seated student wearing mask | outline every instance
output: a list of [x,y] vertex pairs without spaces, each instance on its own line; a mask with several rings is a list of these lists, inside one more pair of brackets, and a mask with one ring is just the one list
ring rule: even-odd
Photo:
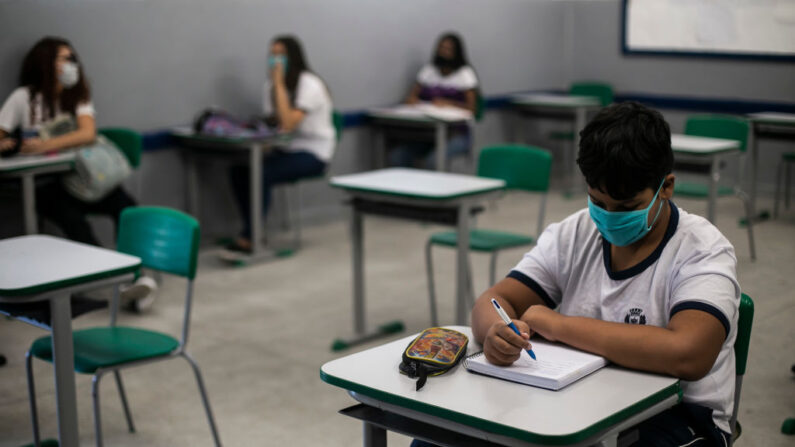
[[[409,104],[428,102],[440,107],[451,107],[469,111],[474,115],[476,111],[479,82],[475,72],[468,62],[462,38],[458,34],[450,32],[440,36],[436,45],[431,63],[424,65],[420,70],[405,102]],[[398,134],[394,139],[398,141],[389,151],[389,164],[395,166],[411,167],[418,161],[425,167],[433,169],[435,160],[433,155],[434,143],[432,136],[428,136],[427,141],[400,141]],[[462,126],[450,130],[447,145],[447,159],[469,152],[472,143],[469,126]]]
[[[82,65],[76,51],[70,42],[60,37],[45,37],[38,41],[24,57],[19,77],[19,85],[11,94],[0,109],[0,152],[10,151],[18,147],[21,154],[45,154],[92,144],[96,138],[95,110],[91,98],[91,90]],[[70,239],[92,245],[100,245],[87,219],[89,213],[110,216],[117,226],[122,209],[136,204],[133,198],[120,186],[114,189],[97,201],[90,202],[74,196],[62,184],[59,176],[53,176],[37,183],[36,194],[36,208],[39,215],[56,226]],[[154,295],[150,293],[156,286],[155,281],[147,276],[140,276],[134,285],[123,289],[122,296],[127,306],[139,310],[151,306]],[[73,120],[76,129],[45,139],[38,135],[45,129],[65,120]],[[11,135],[19,128],[21,141]]]
[[[326,169],[335,149],[335,131],[332,121],[332,101],[327,87],[321,78],[310,70],[300,43],[295,36],[279,36],[272,41],[268,60],[269,76],[263,90],[263,113],[278,125],[279,131],[291,133],[291,137],[287,145],[274,148],[264,156],[262,171],[263,200],[262,214],[268,214],[273,186],[303,178],[321,175]],[[245,165],[232,166],[230,177],[236,202],[243,218],[244,226],[242,232],[226,249],[234,252],[251,253],[252,244],[260,241],[251,241],[250,188],[249,168]]]
[[[681,378],[683,402],[639,424],[637,446],[727,446],[731,440],[729,422],[733,409],[735,366],[733,345],[736,338],[740,290],[736,277],[736,260],[733,245],[707,220],[677,207],[672,200],[675,180],[669,127],[660,113],[636,103],[619,103],[601,110],[581,133],[578,164],[588,184],[588,207],[546,228],[535,247],[522,258],[510,273],[478,298],[472,312],[472,331],[490,363],[508,366],[519,358],[520,351],[530,347],[530,336],[534,334],[600,355],[619,366]],[[489,299],[496,298],[521,332],[518,336],[498,317]]]

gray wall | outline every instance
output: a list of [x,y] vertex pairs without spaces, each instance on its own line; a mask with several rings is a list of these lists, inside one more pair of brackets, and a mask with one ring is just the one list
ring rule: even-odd
[[520,0],[268,0],[108,0],[20,1],[0,1],[0,27],[3,31],[0,54],[0,97],[12,89],[23,53],[42,35],[51,34],[68,37],[76,47],[92,80],[100,124],[121,124],[144,130],[186,122],[201,108],[216,104],[244,114],[258,112],[269,40],[276,34],[291,32],[302,38],[312,68],[327,81],[338,109],[348,109],[395,102],[403,97],[419,66],[429,59],[433,44],[440,31],[456,29],[465,37],[471,59],[484,81],[484,92],[488,94],[525,89],[529,86],[557,87],[562,69],[558,56],[560,48],[555,37],[562,24],[561,6],[556,1]]

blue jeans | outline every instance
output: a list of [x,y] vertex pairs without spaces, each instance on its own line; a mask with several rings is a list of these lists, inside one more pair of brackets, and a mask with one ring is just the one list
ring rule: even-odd
[[[636,427],[640,438],[633,446],[642,447],[678,447],[682,446],[695,447],[725,447],[729,445],[730,435],[717,428],[713,423],[711,417],[712,410],[697,405],[679,404],[641,423]],[[411,447],[438,447],[433,444],[416,439],[412,442]]]
[[[308,151],[287,151],[276,149],[266,155],[263,160],[262,173],[263,202],[262,207],[263,216],[267,214],[270,204],[272,187],[276,185],[291,182],[303,178],[321,175],[325,171],[327,164]],[[241,237],[251,238],[250,193],[250,174],[248,165],[235,165],[229,171],[230,179],[238,208],[243,218],[244,225]]]
[[[422,166],[427,169],[435,169],[436,158],[434,150],[435,142],[406,142],[399,144],[391,149],[388,155],[388,162],[390,166],[409,167],[413,167],[418,159],[422,161]],[[466,154],[470,151],[471,145],[471,139],[469,133],[459,132],[452,134],[448,140],[447,145],[447,161],[459,155]]]

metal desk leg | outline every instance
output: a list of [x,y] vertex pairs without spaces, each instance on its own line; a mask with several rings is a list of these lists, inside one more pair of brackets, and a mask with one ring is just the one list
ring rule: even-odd
[[187,189],[186,194],[188,213],[198,219],[200,211],[199,206],[199,188],[200,188],[198,175],[198,171],[196,159],[192,154],[185,154],[184,158],[186,166],[186,171]]
[[57,413],[58,419],[59,445],[63,447],[78,447],[78,427],[74,370],[74,359],[71,320],[71,306],[69,293],[61,296],[53,297],[50,301],[52,333],[52,345],[55,380]]
[[365,331],[365,304],[364,291],[363,236],[363,218],[362,213],[354,208],[352,212],[351,230],[352,252],[353,290],[353,301],[354,333],[358,336],[364,335]]
[[404,327],[403,323],[397,320],[382,324],[370,332],[366,332],[365,309],[364,265],[363,238],[363,213],[354,206],[352,212],[351,231],[353,289],[353,315],[354,337],[347,339],[337,339],[332,342],[331,350],[340,351],[365,342],[402,331]]
[[586,118],[587,110],[582,107],[578,107],[575,112],[575,125],[574,134],[572,142],[572,147],[570,151],[570,160],[568,160],[570,172],[570,182],[571,188],[570,193],[581,193],[581,185],[579,171],[577,163],[577,157],[580,141],[580,132],[586,125]]
[[716,207],[718,192],[718,183],[720,178],[719,157],[715,156],[712,159],[710,174],[710,181],[709,188],[707,217],[710,222],[714,225],[716,221]]
[[750,210],[749,214],[752,219],[757,219],[756,210],[757,175],[758,153],[759,150],[758,145],[758,140],[756,133],[757,124],[752,123],[751,141],[749,145],[750,151],[750,157],[749,190],[749,206]]
[[467,325],[468,315],[469,312],[467,295],[471,292],[468,281],[469,249],[469,239],[470,207],[468,203],[463,203],[458,207],[457,230],[458,234],[457,247],[456,291],[456,324],[463,325]]
[[262,249],[262,182],[262,145],[254,143],[250,149],[249,165],[250,171],[250,206],[252,257],[257,256]]
[[23,194],[24,219],[25,231],[26,234],[34,234],[38,233],[35,199],[35,185],[33,173],[26,173],[21,177]]
[[447,163],[447,124],[441,121],[436,123],[435,137],[435,142],[436,170],[443,172],[447,170],[446,161]]
[[363,447],[387,447],[387,442],[386,431],[385,429],[366,422],[363,422]]

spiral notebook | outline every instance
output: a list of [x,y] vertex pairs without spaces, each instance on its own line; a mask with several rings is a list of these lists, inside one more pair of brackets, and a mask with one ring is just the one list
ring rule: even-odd
[[523,353],[515,363],[509,366],[498,366],[490,363],[482,352],[471,355],[464,360],[464,366],[469,371],[542,388],[553,390],[558,390],[590,374],[607,365],[607,360],[600,356],[584,352],[565,345],[535,339],[531,344],[538,360],[532,360],[527,353]]

